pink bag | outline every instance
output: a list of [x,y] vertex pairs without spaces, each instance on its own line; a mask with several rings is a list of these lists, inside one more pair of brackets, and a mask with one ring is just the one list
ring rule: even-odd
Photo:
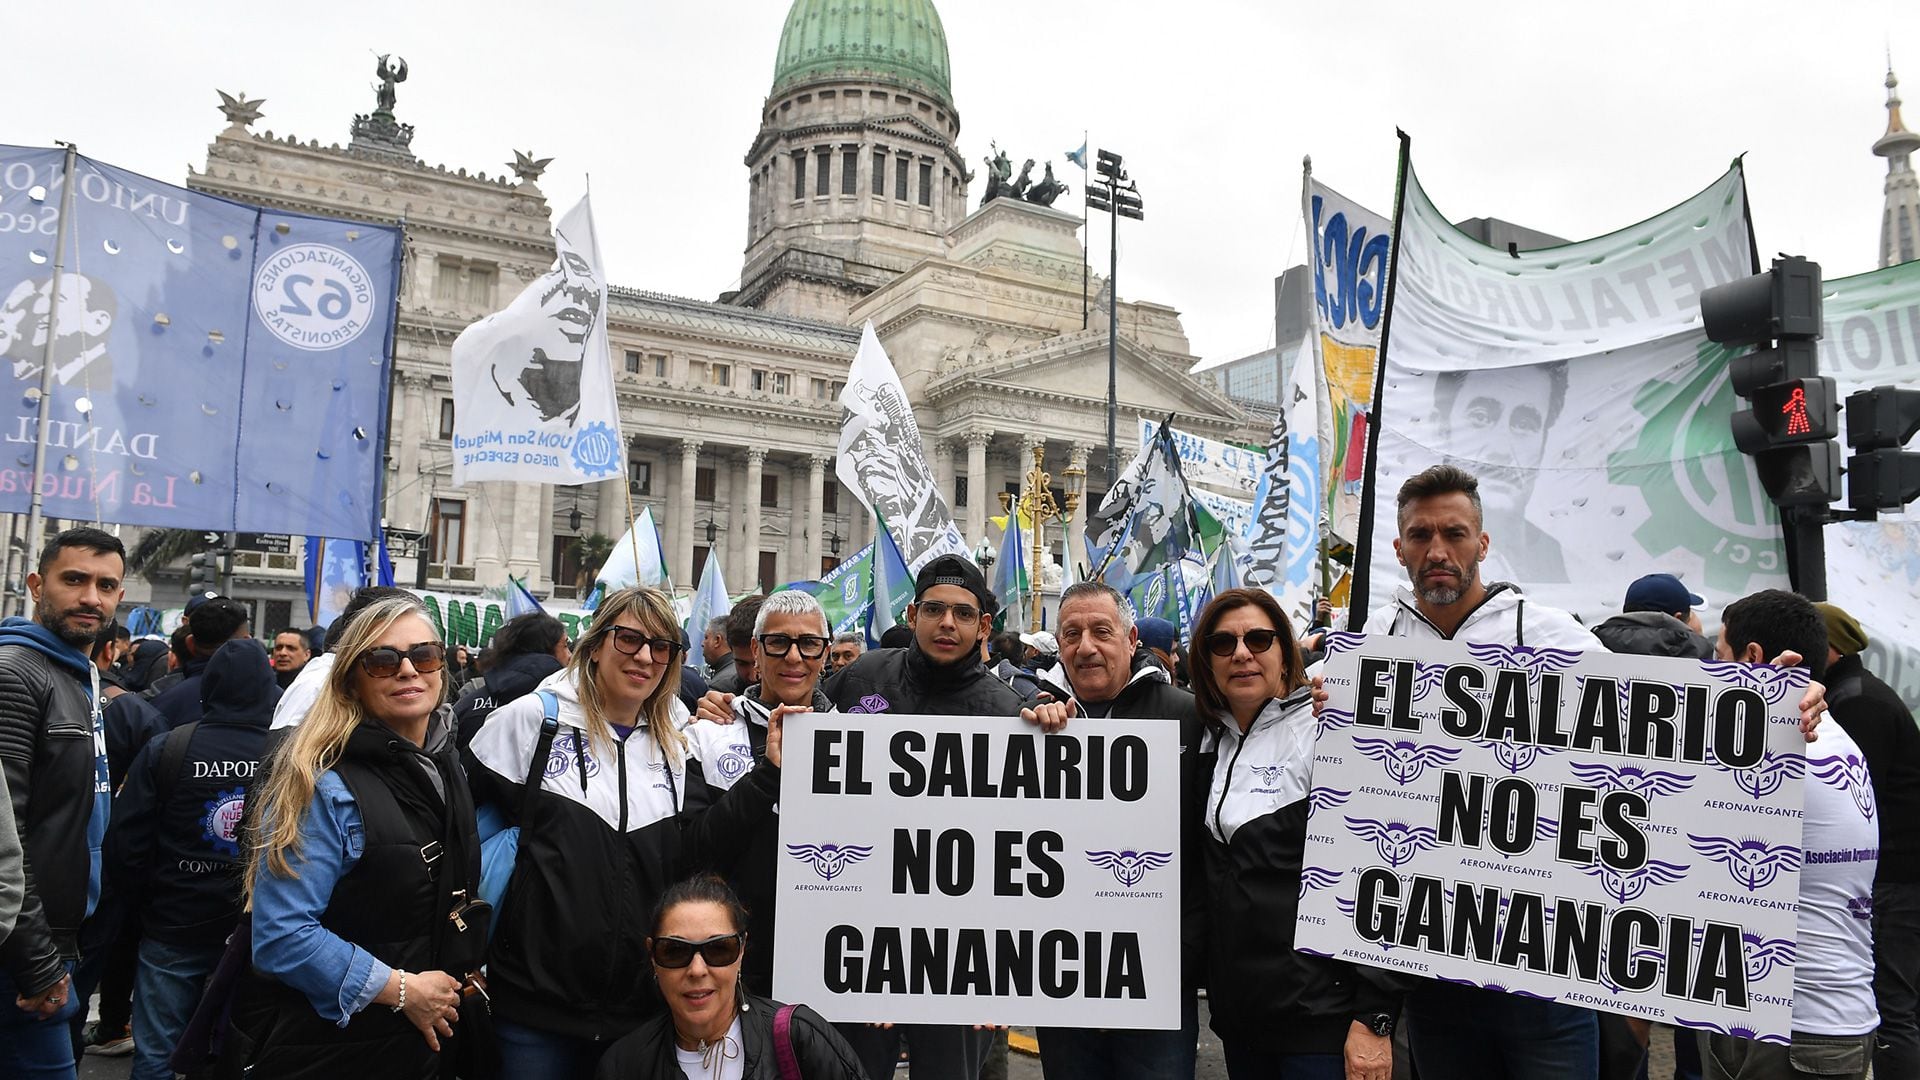
[[789,1004],[781,1006],[776,1012],[773,1024],[773,1037],[781,1080],[803,1080],[801,1072],[793,1045],[791,1031],[793,1015],[797,1006]]

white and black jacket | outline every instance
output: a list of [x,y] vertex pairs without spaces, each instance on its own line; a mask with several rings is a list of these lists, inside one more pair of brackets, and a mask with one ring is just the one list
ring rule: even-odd
[[1400,983],[1386,972],[1294,951],[1294,932],[1302,876],[1315,732],[1310,691],[1303,689],[1285,698],[1270,701],[1243,735],[1232,721],[1211,724],[1201,754],[1212,773],[1204,812],[1208,969],[1212,1028],[1224,1040],[1274,1054],[1342,1052],[1352,1020],[1368,1013],[1399,1014]]
[[[496,1014],[523,1025],[572,1037],[613,1040],[663,1009],[643,948],[654,905],[670,885],[696,870],[729,865],[772,811],[778,796],[779,769],[761,760],[723,795],[705,782],[702,765],[689,746],[670,764],[644,725],[609,745],[590,745],[571,670],[561,669],[539,685],[557,696],[560,730],[553,740],[540,789],[521,812],[521,794],[543,718],[540,697],[532,693],[496,709],[468,746],[468,770],[478,803],[492,802],[521,827],[518,861],[496,920],[497,929],[489,954],[489,988]],[[687,722],[683,705],[672,703],[675,731]]]
[[1594,634],[1565,611],[1530,600],[1512,583],[1497,582],[1489,584],[1487,596],[1471,611],[1451,635],[1443,632],[1419,611],[1414,592],[1404,585],[1395,590],[1393,601],[1370,612],[1362,632],[1431,640],[1435,639],[1597,652],[1606,648]]

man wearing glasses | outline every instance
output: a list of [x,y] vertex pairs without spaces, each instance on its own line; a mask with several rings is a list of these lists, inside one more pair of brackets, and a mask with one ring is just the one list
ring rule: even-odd
[[[716,792],[726,790],[748,772],[765,750],[769,720],[777,709],[834,711],[833,705],[818,689],[830,642],[826,616],[820,604],[808,593],[786,589],[769,595],[758,609],[753,630],[753,661],[761,680],[735,695],[711,694],[701,701],[701,718],[716,722],[692,723],[686,730],[709,784]],[[749,912],[746,930],[754,947],[747,952],[741,977],[750,993],[771,997],[779,823],[777,809],[760,823],[740,857],[730,866],[719,867]],[[720,716],[720,701],[729,701],[730,716]]]

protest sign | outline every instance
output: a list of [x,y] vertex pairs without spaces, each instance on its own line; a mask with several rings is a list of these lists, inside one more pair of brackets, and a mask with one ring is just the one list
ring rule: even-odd
[[1112,719],[1078,723],[1050,736],[1017,718],[816,713],[788,717],[781,797],[774,994],[783,1000],[804,1001],[834,1021],[1178,1028],[1180,1014],[1178,733],[1172,721]]
[[1796,711],[1808,674],[1802,669],[1338,634],[1325,679],[1329,695],[1316,751],[1297,941],[1301,949],[1380,967],[1684,1026],[1786,1038],[1791,1031],[1805,752]]

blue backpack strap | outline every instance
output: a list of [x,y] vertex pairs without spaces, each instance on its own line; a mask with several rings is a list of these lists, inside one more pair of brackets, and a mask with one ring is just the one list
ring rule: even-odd
[[521,818],[523,822],[526,807],[541,783],[544,776],[552,745],[559,727],[557,695],[549,690],[542,689],[535,691],[541,703],[543,716],[538,737],[530,762],[522,793]]

